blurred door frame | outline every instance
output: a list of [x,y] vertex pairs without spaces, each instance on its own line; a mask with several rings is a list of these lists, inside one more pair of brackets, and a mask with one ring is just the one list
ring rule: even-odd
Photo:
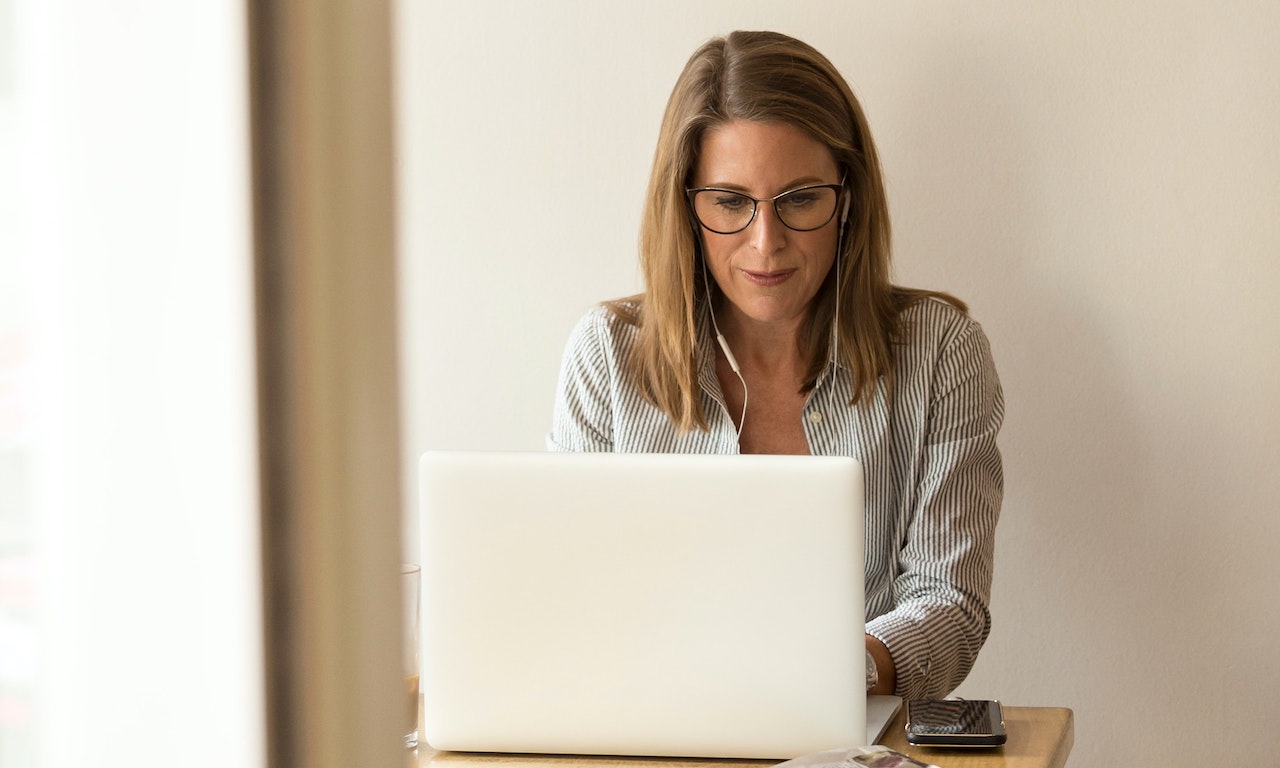
[[398,730],[402,697],[399,665],[400,431],[396,314],[391,3],[387,0],[253,0],[247,5],[255,267],[268,764],[275,766],[389,765],[405,760]]

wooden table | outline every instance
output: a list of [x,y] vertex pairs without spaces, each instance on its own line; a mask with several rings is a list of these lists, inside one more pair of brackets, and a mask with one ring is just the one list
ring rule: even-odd
[[[905,712],[899,711],[881,744],[942,768],[1063,768],[1074,741],[1074,723],[1072,710],[1063,708],[1005,707],[1004,711],[1008,741],[1001,749],[993,750],[929,749],[907,745],[905,739]],[[424,745],[417,752],[417,765],[435,768],[747,768],[776,765],[779,761],[697,759],[630,757],[496,754],[484,753],[438,752]]]

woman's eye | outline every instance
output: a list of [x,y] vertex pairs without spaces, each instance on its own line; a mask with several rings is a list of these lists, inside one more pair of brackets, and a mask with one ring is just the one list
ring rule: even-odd
[[797,210],[806,208],[815,204],[818,199],[818,194],[810,191],[799,191],[785,196],[778,201],[785,207]]
[[714,204],[726,211],[737,211],[750,206],[750,201],[742,195],[724,193],[716,196],[714,200]]

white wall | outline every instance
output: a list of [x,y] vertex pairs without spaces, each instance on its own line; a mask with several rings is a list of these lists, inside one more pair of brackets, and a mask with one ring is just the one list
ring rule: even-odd
[[1073,765],[1182,765],[1279,751],[1276,636],[1280,636],[1280,396],[1280,46],[1280,4],[1260,0],[1219,3],[811,2],[653,0],[624,6],[575,2],[401,3],[401,138],[408,483],[419,451],[432,447],[541,449],[562,345],[573,320],[594,301],[639,290],[634,254],[639,210],[662,106],[686,57],[704,38],[736,28],[774,28],[812,42],[843,70],[868,111],[889,179],[899,282],[952,291],[968,301],[991,337],[1006,392],[1006,504],[999,534],[993,634],[961,695],[1074,708],[1078,722]]

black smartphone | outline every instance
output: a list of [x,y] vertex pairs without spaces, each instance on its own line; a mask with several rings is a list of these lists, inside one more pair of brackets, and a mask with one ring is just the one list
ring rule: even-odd
[[991,700],[913,700],[908,702],[906,737],[909,744],[920,746],[972,747],[996,747],[1004,744],[1007,738],[1000,701]]

